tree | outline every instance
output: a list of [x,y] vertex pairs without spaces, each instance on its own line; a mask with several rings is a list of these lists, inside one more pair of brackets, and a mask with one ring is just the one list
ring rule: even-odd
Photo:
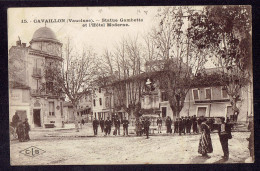
[[80,54],[74,51],[71,45],[71,41],[69,38],[66,45],[65,43],[64,55],[64,59],[62,62],[58,62],[52,61],[46,62],[45,69],[45,79],[53,81],[53,91],[65,93],[67,97],[71,102],[73,107],[73,111],[75,116],[75,126],[78,132],[78,124],[77,107],[78,103],[81,98],[87,91],[91,89],[93,80],[95,79],[95,58],[96,54],[94,53],[92,49],[83,50]]
[[221,79],[222,83],[230,98],[230,103],[231,103],[234,114],[239,114],[239,108],[237,107],[237,103],[240,99],[241,89],[249,82],[252,75],[252,71],[251,46],[251,10],[249,6],[210,6],[206,7],[204,11],[195,15],[191,17],[192,28],[191,32],[192,38],[193,43],[200,49],[206,49],[211,56],[214,63],[217,68],[218,66],[218,72],[222,73],[223,79]]
[[[102,58],[103,62],[100,63],[103,64],[99,66],[100,70],[100,80],[102,80],[106,83],[108,83],[106,80],[109,78],[109,85],[103,86],[108,89],[111,88],[113,89],[114,101],[114,106],[116,110],[124,109],[129,115],[133,115],[139,118],[139,112],[141,105],[140,98],[141,100],[141,94],[142,80],[135,79],[135,76],[139,75],[142,71],[142,65],[144,61],[142,59],[142,46],[139,40],[138,36],[126,39],[122,38],[120,42],[117,44],[112,52],[110,52],[105,48]],[[103,82],[99,85],[105,85]]]
[[190,16],[192,16],[194,12],[190,7],[166,7],[158,10],[157,20],[159,18],[159,23],[158,27],[153,29],[151,35],[156,46],[158,55],[163,66],[162,71],[157,73],[155,77],[159,80],[160,88],[167,92],[169,104],[173,112],[173,117],[179,117],[179,114],[184,105],[184,101],[187,94],[191,86],[191,81],[194,75],[203,68],[203,66],[206,61],[205,54],[205,50],[200,50],[192,44],[191,38],[189,22]]

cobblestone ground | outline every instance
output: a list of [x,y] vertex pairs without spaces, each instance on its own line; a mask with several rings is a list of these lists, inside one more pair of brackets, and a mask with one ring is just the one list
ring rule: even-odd
[[[220,159],[223,154],[219,138],[217,133],[211,134],[214,152],[209,154],[212,157],[208,158],[201,157],[197,152],[200,135],[187,135],[183,136],[162,134],[157,136],[152,136],[148,139],[132,135],[128,137],[118,136],[103,136],[99,131],[99,136],[94,137],[91,129],[85,129],[84,128],[79,132],[75,132],[75,130],[51,131],[33,131],[30,133],[32,141],[25,142],[11,141],[10,147],[11,165],[64,165],[107,164],[161,164],[212,163],[219,163],[224,162]],[[247,137],[249,137],[249,132],[233,132],[233,138],[229,141],[230,159],[225,163],[236,163],[245,162],[249,157],[249,152],[247,148],[248,144]],[[37,147],[47,152],[40,155],[33,157],[26,156],[20,153],[20,151],[32,146]]]

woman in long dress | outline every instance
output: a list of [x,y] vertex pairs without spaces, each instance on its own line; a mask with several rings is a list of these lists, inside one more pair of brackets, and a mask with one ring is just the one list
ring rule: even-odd
[[201,124],[201,137],[199,141],[199,145],[198,152],[200,154],[202,154],[202,156],[207,156],[207,153],[212,153],[213,151],[212,143],[210,135],[210,127],[207,123],[205,119]]

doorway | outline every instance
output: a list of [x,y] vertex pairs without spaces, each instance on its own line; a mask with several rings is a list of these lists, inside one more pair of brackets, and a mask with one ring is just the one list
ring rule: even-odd
[[167,107],[162,107],[162,117],[165,118],[167,114]]
[[33,118],[35,127],[41,127],[41,122],[40,113],[40,109],[33,109]]

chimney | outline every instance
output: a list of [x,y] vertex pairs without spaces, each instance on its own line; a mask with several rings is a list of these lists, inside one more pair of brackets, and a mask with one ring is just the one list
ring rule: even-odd
[[21,46],[21,40],[17,40],[19,41],[16,41],[16,46]]
[[25,48],[26,47],[26,43],[22,43],[22,47]]

